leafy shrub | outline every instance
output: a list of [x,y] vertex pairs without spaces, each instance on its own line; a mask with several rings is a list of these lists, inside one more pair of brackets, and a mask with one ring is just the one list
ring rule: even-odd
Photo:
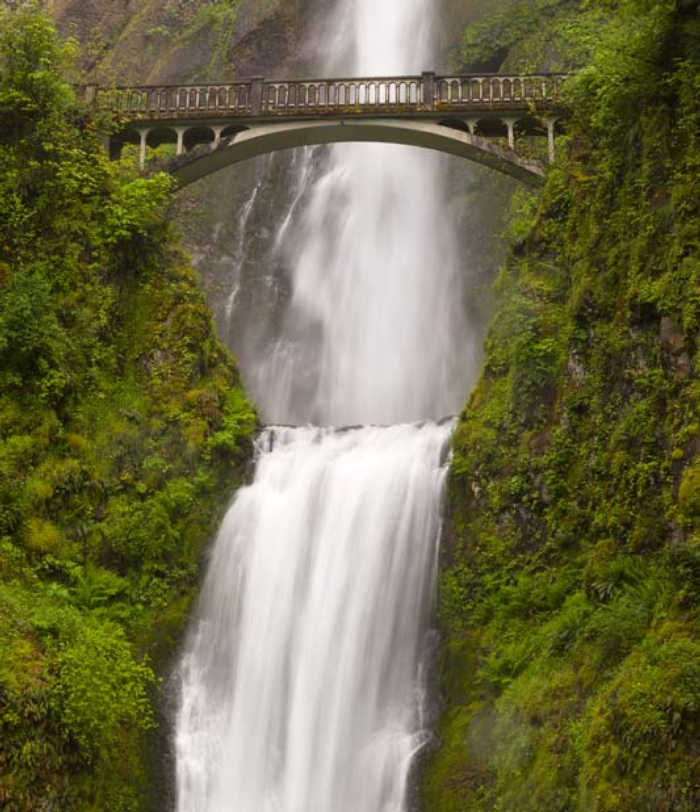
[[208,444],[209,452],[233,454],[240,456],[249,449],[248,441],[257,424],[257,416],[253,407],[241,389],[233,388],[227,393],[224,407],[223,426],[220,430],[213,434]]
[[650,639],[624,663],[617,675],[601,693],[592,706],[582,776],[590,795],[597,797],[600,810],[630,809],[688,812],[694,808],[693,794],[696,790],[692,755],[700,714],[700,646],[680,635],[681,631],[668,629],[666,639]]
[[120,725],[126,725],[145,731],[154,725],[153,714],[148,694],[149,687],[155,683],[155,676],[147,664],[134,662],[129,644],[117,628],[86,623],[71,641],[62,644],[57,657],[58,674],[55,691],[59,701],[63,732],[77,743],[84,758],[91,761],[103,750],[116,744]]

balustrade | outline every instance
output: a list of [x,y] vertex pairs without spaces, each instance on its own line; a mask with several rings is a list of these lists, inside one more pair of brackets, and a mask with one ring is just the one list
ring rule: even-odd
[[128,117],[162,119],[182,117],[240,117],[352,115],[383,113],[394,115],[434,112],[443,113],[490,109],[526,108],[530,105],[556,106],[565,76],[550,74],[520,76],[494,75],[437,76],[427,72],[421,76],[324,79],[318,80],[264,81],[260,78],[245,82],[176,86],[148,86],[92,89],[98,106]]
[[421,102],[421,77],[397,77],[385,79],[340,79],[313,81],[275,82],[265,82],[264,87],[262,112],[273,114],[295,113],[301,111],[311,111],[315,114],[375,111],[377,109],[397,109],[407,107],[417,109]]
[[561,75],[509,76],[485,76],[445,77],[436,80],[437,92],[437,100],[439,104],[454,108],[489,105],[496,107],[510,105],[524,105],[541,102],[555,105],[558,101],[560,89],[566,77]]
[[97,89],[97,104],[102,108],[125,114],[135,114],[145,116],[151,114],[156,117],[174,117],[178,114],[213,114],[222,113],[226,115],[251,115],[250,83],[237,83],[229,85],[175,86],[120,87],[113,89]]

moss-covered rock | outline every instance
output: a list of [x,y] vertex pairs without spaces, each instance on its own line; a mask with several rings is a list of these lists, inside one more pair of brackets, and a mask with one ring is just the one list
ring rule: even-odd
[[[700,227],[700,167],[698,160],[700,60],[696,43],[697,17],[675,2],[584,4],[603,21],[595,42],[585,41],[589,64],[571,84],[568,154],[550,174],[542,195],[517,202],[510,230],[512,249],[498,283],[483,376],[458,422],[448,494],[451,518],[442,560],[440,618],[445,641],[442,692],[446,709],[437,734],[444,744],[427,759],[422,789],[425,810],[582,811],[692,810],[700,804],[698,666],[697,636],[700,620],[697,597],[700,520],[698,513],[698,282],[696,260]],[[582,36],[568,24],[573,3],[551,4],[548,27],[560,25],[562,37]],[[538,14],[547,3],[519,4]],[[537,37],[516,47],[538,49]]]
[[211,318],[188,260],[167,222],[170,182],[164,175],[143,180],[128,164],[110,164],[97,136],[100,125],[75,97],[70,85],[71,46],[61,44],[47,19],[31,10],[0,11],[0,398],[0,792],[0,805],[6,810],[152,810],[153,772],[142,743],[157,724],[160,678],[178,640],[196,587],[203,546],[244,473],[257,417],[242,390],[236,365],[215,337]]

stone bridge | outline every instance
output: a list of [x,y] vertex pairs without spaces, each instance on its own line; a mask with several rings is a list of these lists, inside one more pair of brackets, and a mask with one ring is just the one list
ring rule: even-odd
[[114,112],[117,130],[110,138],[110,153],[117,158],[126,142],[139,145],[141,165],[145,167],[150,149],[172,143],[175,154],[164,166],[183,186],[231,164],[274,151],[310,145],[349,142],[383,142],[428,148],[478,162],[529,184],[541,183],[544,173],[543,163],[530,155],[536,135],[547,145],[541,150],[551,163],[555,157],[556,123],[562,118],[561,89],[567,76],[556,74],[518,75],[494,74],[439,76],[429,71],[417,76],[280,81],[266,81],[260,77],[234,83],[103,88],[95,85],[86,87],[87,98],[103,110]]

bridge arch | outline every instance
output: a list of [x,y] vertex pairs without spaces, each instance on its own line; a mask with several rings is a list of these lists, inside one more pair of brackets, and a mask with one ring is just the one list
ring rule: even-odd
[[162,146],[168,144],[177,144],[177,132],[175,128],[170,126],[161,125],[148,131],[146,135],[146,143],[149,148],[153,149],[157,149]]
[[349,120],[338,119],[333,121],[302,121],[267,124],[252,127],[181,154],[167,163],[165,169],[175,177],[183,187],[228,166],[262,155],[282,150],[313,145],[364,142],[395,144],[418,147],[453,155],[479,163],[530,185],[540,185],[545,172],[539,162],[520,157],[512,150],[470,133],[466,123],[467,130],[454,127],[454,120],[447,120],[445,124],[429,121],[410,121],[394,119],[371,119]]
[[189,127],[183,130],[182,137],[182,144],[178,152],[189,152],[198,148],[203,145],[212,144],[217,141],[217,133],[215,129],[210,126],[201,124]]
[[477,135],[490,138],[502,138],[506,139],[509,137],[510,127],[514,125],[515,121],[511,120],[506,121],[502,117],[492,114],[486,114],[475,120],[473,132]]
[[470,134],[473,134],[473,128],[472,123],[466,120],[454,118],[439,120],[438,125]]

